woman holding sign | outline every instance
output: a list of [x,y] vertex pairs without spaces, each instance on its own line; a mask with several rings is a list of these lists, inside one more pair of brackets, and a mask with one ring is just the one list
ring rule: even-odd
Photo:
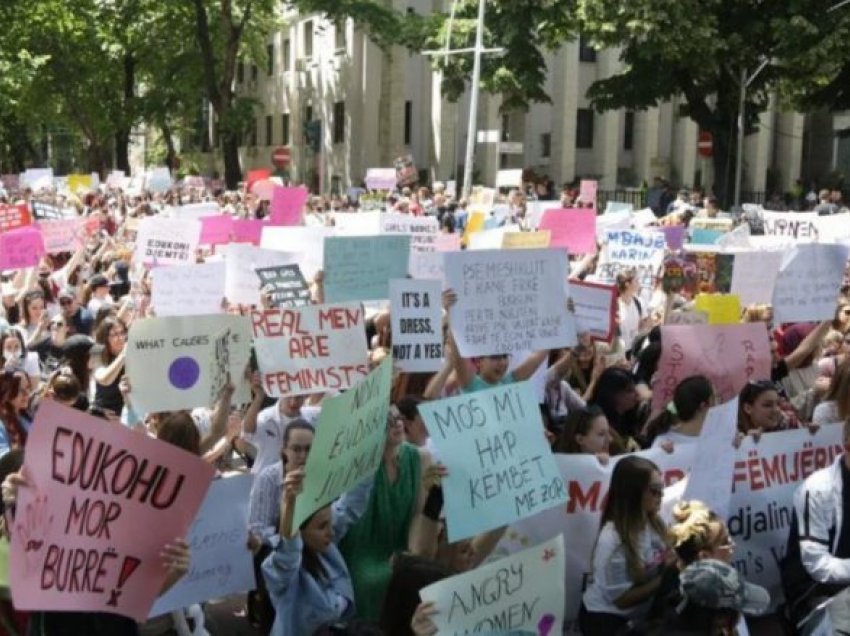
[[107,317],[99,325],[95,334],[95,341],[104,347],[101,357],[103,365],[94,371],[95,387],[94,406],[117,418],[121,413],[124,405],[124,401],[120,388],[120,382],[124,375],[127,337],[127,329],[123,322],[114,317]]

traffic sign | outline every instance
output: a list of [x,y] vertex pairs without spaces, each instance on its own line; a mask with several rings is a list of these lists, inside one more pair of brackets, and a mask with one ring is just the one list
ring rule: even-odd
[[285,147],[278,147],[273,152],[271,156],[271,160],[274,166],[281,170],[288,166],[291,160],[290,150]]
[[698,153],[701,157],[708,158],[712,157],[713,153],[713,138],[711,133],[707,131],[700,131],[698,139],[697,148]]

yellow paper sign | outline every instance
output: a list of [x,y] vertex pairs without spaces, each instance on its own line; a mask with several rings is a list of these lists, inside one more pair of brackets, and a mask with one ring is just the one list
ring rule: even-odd
[[69,174],[67,178],[68,188],[71,192],[87,191],[92,188],[92,178],[90,174]]
[[550,230],[543,230],[532,232],[508,232],[503,235],[502,249],[525,249],[548,248],[550,244],[551,234]]
[[486,216],[484,212],[476,211],[471,211],[467,220],[466,228],[463,237],[462,242],[465,246],[468,242],[469,236],[474,233],[483,230],[486,222]]
[[698,294],[695,299],[695,309],[708,313],[708,324],[713,325],[736,324],[740,322],[741,314],[741,306],[739,296],[735,294]]

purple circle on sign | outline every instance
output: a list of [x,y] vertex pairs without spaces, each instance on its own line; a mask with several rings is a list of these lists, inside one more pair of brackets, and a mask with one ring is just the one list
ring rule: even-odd
[[197,362],[191,357],[179,357],[173,361],[169,367],[168,374],[170,383],[175,387],[182,390],[186,390],[191,388],[197,383],[200,373],[200,368]]

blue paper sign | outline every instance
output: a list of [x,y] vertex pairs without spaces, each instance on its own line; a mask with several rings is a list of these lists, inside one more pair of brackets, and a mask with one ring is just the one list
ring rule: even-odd
[[406,278],[408,274],[411,236],[407,235],[386,235],[379,236],[326,237],[324,245],[324,290],[326,303],[334,303],[352,301],[383,300],[389,298],[389,280],[395,278]]
[[710,245],[715,244],[718,240],[725,232],[710,229],[698,228],[691,229],[691,244],[699,244]]
[[448,468],[448,476],[442,480],[449,541],[454,542],[517,521],[566,502],[565,486],[545,436],[534,389],[530,382],[514,383],[438,401],[420,404],[419,409],[442,463]]

